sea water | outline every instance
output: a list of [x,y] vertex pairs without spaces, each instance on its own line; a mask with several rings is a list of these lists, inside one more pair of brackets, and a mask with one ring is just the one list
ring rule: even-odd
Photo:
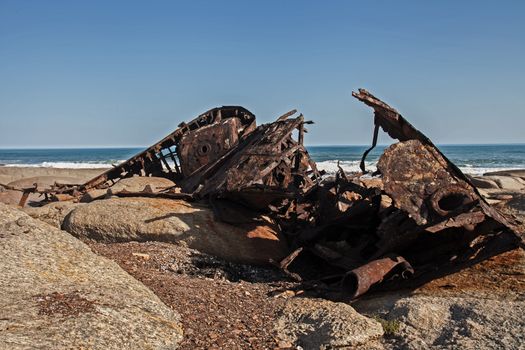
[[[59,149],[0,149],[0,165],[7,166],[49,167],[62,168],[93,168],[110,167],[119,163],[142,151],[145,148],[61,148]],[[525,169],[525,144],[488,144],[484,145],[439,145],[440,150],[463,171],[470,174],[482,174],[486,172],[513,169]],[[361,157],[368,146],[308,146],[307,148],[311,156],[317,163],[319,169],[323,169],[328,173],[334,173],[337,169],[338,162],[345,171],[358,171]],[[367,168],[374,170],[376,162],[386,146],[377,146],[369,155],[366,162]]]

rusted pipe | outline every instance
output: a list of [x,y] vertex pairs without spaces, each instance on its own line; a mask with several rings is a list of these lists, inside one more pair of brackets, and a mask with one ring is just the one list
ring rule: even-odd
[[413,274],[414,271],[412,267],[403,257],[397,255],[393,255],[374,260],[346,273],[342,281],[342,289],[349,292],[352,298],[355,298],[361,296],[369,290],[371,286],[380,282],[395,269],[398,270],[401,277],[406,278]]
[[453,184],[438,189],[431,197],[431,205],[435,212],[442,216],[445,216],[455,211],[458,211],[467,205],[475,201],[475,196],[472,191],[464,187]]

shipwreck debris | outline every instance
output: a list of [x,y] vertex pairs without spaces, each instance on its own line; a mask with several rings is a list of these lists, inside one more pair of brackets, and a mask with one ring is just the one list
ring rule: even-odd
[[[137,155],[81,185],[56,185],[42,192],[35,187],[23,189],[25,199],[30,192],[39,192],[48,200],[78,199],[94,190],[108,190],[108,195],[154,197],[206,202],[212,207],[216,219],[235,225],[257,225],[261,217],[275,225],[288,240],[290,253],[283,261],[271,262],[295,280],[309,282],[292,267],[305,259],[322,266],[314,284],[328,290],[336,290],[349,298],[356,298],[375,288],[395,288],[422,283],[427,280],[516,247],[520,239],[515,222],[489,205],[469,179],[423,133],[416,129],[394,109],[365,90],[361,89],[352,95],[374,109],[374,126],[372,146],[364,152],[361,162],[362,173],[347,174],[340,168],[334,177],[323,177],[304,145],[305,125],[312,124],[294,110],[278,117],[275,122],[257,126],[255,116],[243,107],[237,106],[215,108],[180,126],[174,132]],[[148,186],[141,191],[121,191],[113,193],[110,187],[121,179],[135,175],[167,177],[177,185],[154,193]],[[364,164],[367,155],[376,145],[380,128],[398,141],[386,149],[379,159],[375,174],[367,174]]]
[[349,293],[352,298],[356,298],[367,292],[373,285],[381,282],[389,276],[393,277],[400,277],[406,279],[410,277],[414,272],[412,267],[402,256],[387,256],[380,259],[374,260],[366,264],[352,270],[346,273],[342,280],[343,289]]

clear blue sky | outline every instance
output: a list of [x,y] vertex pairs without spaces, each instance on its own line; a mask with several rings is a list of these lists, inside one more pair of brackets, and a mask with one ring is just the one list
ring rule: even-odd
[[231,104],[243,105],[257,115],[259,122],[267,122],[295,107],[315,122],[306,138],[307,144],[366,144],[370,142],[372,129],[371,111],[351,96],[351,91],[363,86],[392,105],[437,143],[525,143],[525,1],[246,1],[0,1],[0,147],[99,146],[147,146],[171,131],[182,121],[190,119],[212,107]]

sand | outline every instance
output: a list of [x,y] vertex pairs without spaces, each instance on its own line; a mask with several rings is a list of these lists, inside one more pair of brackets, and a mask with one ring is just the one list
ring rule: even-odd
[[72,177],[81,180],[81,182],[85,182],[109,169],[106,168],[92,169],[71,169],[61,168],[39,167],[12,167],[0,166],[0,184],[6,184],[10,182],[24,178],[42,176]]

